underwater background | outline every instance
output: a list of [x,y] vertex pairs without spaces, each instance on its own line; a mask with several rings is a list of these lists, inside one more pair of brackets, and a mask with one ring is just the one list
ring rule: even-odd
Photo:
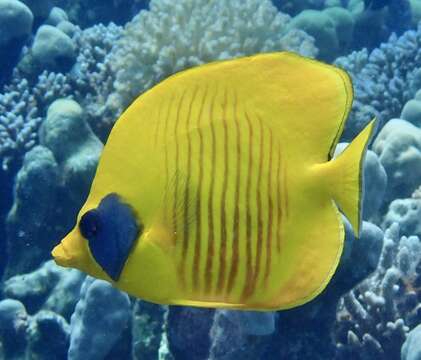
[[[385,359],[420,360],[421,356],[421,25],[421,0],[150,0],[0,0],[0,359],[104,359],[173,360],[336,359],[340,360]],[[353,81],[355,96],[352,110],[337,152],[353,139],[373,117],[378,117],[377,128],[364,163],[363,227],[360,239],[355,239],[349,224],[344,217],[346,232],[345,249],[337,272],[325,291],[313,301],[295,309],[273,313],[249,313],[241,317],[234,311],[156,305],[132,298],[103,281],[92,278],[76,270],[58,267],[51,259],[50,251],[74,225],[74,220],[88,193],[103,146],[114,123],[122,112],[138,95],[177,71],[212,61],[281,50],[289,50],[339,66],[349,73]]]

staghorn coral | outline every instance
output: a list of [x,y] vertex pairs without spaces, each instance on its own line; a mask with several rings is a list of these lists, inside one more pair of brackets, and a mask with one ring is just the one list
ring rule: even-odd
[[417,325],[421,320],[421,306],[417,299],[421,293],[419,285],[421,274],[421,243],[417,236],[399,237],[399,223],[395,223],[385,232],[385,239],[380,260],[376,271],[344,297],[339,306],[335,334],[337,345],[336,359],[399,359],[400,349],[409,329]]
[[337,59],[335,64],[349,72],[354,83],[355,97],[350,117],[347,121],[343,139],[352,139],[375,115],[378,119],[380,129],[386,121],[399,115],[405,103],[412,98],[420,87],[421,81],[421,72],[419,65],[421,58],[421,24],[417,30],[408,31],[398,38],[394,33],[386,43],[381,44],[379,48],[369,52],[365,49]]
[[111,90],[113,79],[113,75],[110,70],[108,55],[114,43],[121,35],[121,28],[113,24],[108,26],[98,25],[83,31],[78,30],[74,37],[75,46],[79,51],[75,64],[70,72],[66,74],[44,71],[34,79],[25,76],[23,72],[15,69],[12,82],[3,88],[0,94],[0,166],[5,171],[19,165],[25,153],[38,143],[38,129],[46,113],[48,107],[54,100],[65,97],[72,98],[79,102],[85,109],[88,121],[95,131],[104,139],[110,130],[118,114],[108,112],[105,106],[107,95]]
[[38,141],[37,131],[41,123],[46,107],[56,98],[67,96],[70,92],[71,88],[67,82],[66,77],[62,74],[49,73],[45,71],[39,76],[36,84],[30,83],[27,79],[22,78],[16,70],[13,82],[5,87],[3,93],[0,94],[0,164],[4,172],[17,161],[19,162],[25,153],[35,146]]
[[263,52],[287,49],[309,56],[314,56],[316,52],[312,38],[300,30],[288,30],[289,16],[278,12],[269,0],[260,1],[254,0],[241,1],[237,0],[228,2],[221,0],[185,0],[176,2],[169,0],[151,0],[150,11],[142,11],[126,26],[125,33],[113,52],[112,67],[116,73],[115,92],[108,105],[121,110],[126,106],[138,95],[164,78],[178,71],[207,62]]
[[111,51],[116,42],[121,38],[123,32],[122,28],[112,23],[107,26],[100,24],[92,27],[81,32],[76,33],[75,37],[75,41],[79,49],[79,54],[76,63],[69,76],[69,81],[73,90],[73,95],[78,102],[83,106],[87,114],[87,120],[94,132],[103,140],[107,139],[108,134],[117,118],[119,113],[106,106],[109,95],[113,90],[113,83],[115,79],[115,75],[111,68]]

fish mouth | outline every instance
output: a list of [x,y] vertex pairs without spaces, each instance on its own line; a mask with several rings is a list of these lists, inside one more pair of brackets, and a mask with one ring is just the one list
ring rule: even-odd
[[65,246],[63,241],[56,246],[54,248],[51,253],[57,265],[65,267],[71,267],[74,262],[73,258],[69,253]]

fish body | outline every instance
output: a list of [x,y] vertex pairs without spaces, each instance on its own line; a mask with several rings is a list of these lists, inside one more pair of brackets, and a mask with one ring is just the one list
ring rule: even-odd
[[[208,64],[173,75],[139,97],[117,121],[105,146],[89,196],[78,216],[76,228],[52,251],[57,264],[78,268],[96,277],[110,281],[117,287],[133,295],[155,303],[241,309],[270,310],[290,308],[310,301],[324,289],[337,267],[343,249],[344,231],[337,203],[358,233],[360,224],[361,164],[374,124],[369,124],[336,160],[331,159],[352,103],[352,85],[345,72],[337,68],[290,53],[273,53]],[[113,220],[113,228],[125,228],[114,236],[98,235],[98,226]],[[102,249],[98,244],[98,238],[105,243]],[[116,216],[121,210],[126,215]]]

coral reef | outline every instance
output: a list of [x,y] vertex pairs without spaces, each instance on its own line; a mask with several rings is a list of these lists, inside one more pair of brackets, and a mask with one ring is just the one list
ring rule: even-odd
[[[340,297],[369,275],[377,266],[383,242],[383,233],[377,226],[364,221],[360,239],[356,240],[352,232],[351,226],[345,220],[346,239],[344,252],[341,259],[339,269],[326,289],[318,298],[303,306],[292,310],[265,314],[245,313],[239,315],[232,311],[228,311],[182,308],[170,308],[168,323],[168,337],[171,353],[178,359],[239,359],[322,359],[333,358],[334,348],[330,341],[330,331],[336,315],[336,308]],[[188,331],[194,327],[195,332]],[[358,262],[353,261],[358,258]]]
[[66,74],[44,71],[33,79],[33,75],[27,76],[25,71],[31,72],[31,66],[29,69],[15,70],[12,82],[4,87],[0,94],[0,162],[4,171],[19,165],[25,153],[39,142],[37,132],[48,107],[54,100],[66,97],[72,98],[79,102],[87,113],[87,119],[94,130],[104,139],[107,135],[118,114],[104,110],[107,95],[112,87],[113,78],[107,57],[115,41],[120,37],[121,29],[113,24],[106,27],[100,24],[84,31],[77,30],[72,40],[78,50],[76,61],[71,72]]
[[2,344],[2,350],[3,356],[10,356],[11,358],[19,354],[26,345],[26,339],[25,334],[28,323],[28,315],[24,306],[21,302],[11,299],[0,301],[0,340]]
[[7,248],[9,259],[5,276],[9,277],[23,271],[33,270],[49,257],[45,251],[53,245],[45,240],[50,240],[47,235],[48,231],[46,221],[52,209],[51,204],[55,202],[58,180],[58,166],[51,151],[44,147],[38,146],[26,154],[22,167],[17,176],[14,194],[15,202],[6,220]]
[[401,113],[400,118],[409,122],[418,127],[421,127],[421,92],[419,89],[415,95],[414,99],[409,100],[404,106]]
[[0,94],[0,161],[3,172],[14,168],[21,160],[26,152],[36,145],[38,141],[37,131],[42,121],[42,117],[46,108],[55,98],[59,98],[67,95],[70,91],[70,86],[65,83],[65,76],[61,74],[56,74],[44,72],[38,77],[38,81],[33,87],[29,80],[16,78],[13,82],[5,87],[5,91]]
[[0,53],[3,54],[7,53],[8,56],[1,55],[0,60],[0,67],[2,70],[0,73],[0,86],[9,77],[16,62],[20,54],[22,47],[29,37],[31,33],[33,22],[33,15],[29,8],[22,3],[16,0],[0,0]]
[[418,165],[421,164],[421,129],[404,120],[398,119],[392,119],[382,128],[373,144],[373,149],[379,157],[381,163],[386,171],[388,180],[387,184],[386,201],[398,198],[410,197],[412,193],[421,183],[421,167]]
[[[98,159],[102,150],[102,144],[94,134],[86,122],[82,108],[74,100],[58,99],[48,108],[47,117],[40,130],[40,141],[42,145],[36,147],[26,154],[23,165],[17,176],[14,195],[15,201],[6,221],[7,246],[9,257],[5,273],[6,278],[21,272],[25,272],[33,270],[50,257],[49,251],[56,243],[70,228],[74,217],[86,195],[95,171]],[[58,227],[54,220],[59,215],[67,219]],[[27,254],[28,245],[32,251]]]
[[417,298],[420,291],[418,287],[420,277],[421,249],[421,243],[417,236],[399,236],[399,223],[395,223],[386,231],[382,253],[378,266],[374,273],[344,297],[339,309],[335,332],[337,344],[337,359],[395,359],[399,358],[401,347],[409,330],[418,324],[421,320],[420,315],[421,313]]
[[48,16],[53,6],[53,0],[22,0],[22,2],[26,4],[31,10],[38,24],[43,20],[47,19]]
[[42,25],[37,31],[31,50],[31,52],[27,55],[32,57],[33,62],[32,67],[36,68],[65,73],[72,67],[76,59],[76,50],[74,41],[66,34],[54,26],[48,25]]
[[86,275],[76,270],[66,270],[57,266],[51,260],[46,262],[40,267],[32,273],[17,275],[5,281],[2,291],[5,297],[17,300],[25,304],[27,310],[32,314],[40,310],[46,310],[58,313],[65,317],[69,321],[78,299],[82,283]]
[[83,28],[89,27],[99,23],[108,24],[112,22],[116,24],[123,24],[130,20],[132,16],[148,6],[150,0],[127,0],[123,1],[107,0],[81,0],[75,1],[55,0],[55,3],[64,8],[72,22],[76,23]]
[[277,314],[273,312],[266,313],[260,312],[251,312],[220,310],[216,310],[210,334],[212,340],[212,344],[209,353],[209,360],[226,359],[241,359],[268,358],[264,354],[266,349],[269,336],[275,332],[275,323],[277,319]]
[[294,17],[289,25],[290,29],[300,29],[304,31],[315,38],[315,45],[319,50],[318,57],[325,60],[332,60],[338,56],[340,52],[345,53],[351,42],[354,28],[354,20],[350,12],[344,8],[332,7],[321,11],[315,10],[304,10]]
[[400,224],[400,233],[407,236],[412,235],[416,235],[421,237],[421,225],[420,221],[421,217],[421,199],[417,198],[408,198],[406,199],[398,199],[394,200],[390,203],[388,211],[383,219],[382,227],[387,228],[391,226],[395,221]]
[[[211,309],[187,307],[170,307],[167,319],[167,329],[168,345],[171,352],[175,359],[181,359],[188,358],[194,360],[206,359],[209,353],[209,349],[211,345],[210,331],[212,324],[215,310]],[[193,331],[190,329],[196,329]]]
[[115,92],[109,102],[110,107],[122,110],[138,95],[167,76],[183,69],[207,62],[263,52],[282,50],[293,50],[309,57],[317,54],[311,37],[299,30],[288,30],[289,16],[278,12],[269,0],[259,1],[254,0],[226,2],[222,0],[209,1],[203,0],[192,1],[186,0],[175,2],[168,0],[151,0],[149,11],[142,12],[126,25],[124,36],[113,51],[112,68],[116,73]]
[[166,321],[168,313],[168,307],[158,305],[142,301],[143,300],[137,300],[133,307],[132,323],[133,349],[133,356],[135,360],[154,360],[158,358],[162,360],[172,360],[172,357],[169,352],[166,335]]
[[38,270],[26,275],[18,275],[5,282],[4,293],[8,298],[0,302],[0,340],[3,345],[3,351],[6,356],[27,356],[38,359],[50,358],[55,359],[67,358],[72,359],[100,359],[109,355],[109,359],[118,358],[130,358],[132,344],[131,329],[131,308],[130,301],[127,295],[115,289],[107,282],[87,277],[76,270],[69,270],[57,267],[53,261],[49,261]]
[[401,356],[401,360],[421,360],[421,349],[420,345],[421,341],[421,324],[420,324],[408,333],[408,337],[402,347]]
[[82,286],[80,295],[80,299],[71,318],[70,331],[70,345],[68,353],[68,359],[73,360],[84,360],[101,359],[110,353],[121,337],[125,337],[125,341],[128,345],[127,349],[119,348],[118,355],[121,358],[127,358],[130,354],[130,345],[131,341],[129,334],[131,314],[130,309],[130,301],[128,295],[114,288],[107,282],[89,277],[87,277]]
[[60,359],[65,358],[69,341],[69,326],[64,318],[58,314],[50,311],[40,311],[34,315],[28,315],[24,305],[20,301],[7,299],[0,302],[0,340],[3,346],[0,355],[7,359]]
[[15,0],[0,0],[0,48],[5,48],[12,41],[16,41],[20,42],[31,34],[33,20],[33,16],[29,8],[19,1]]
[[[380,3],[377,9],[368,9],[363,0],[300,0],[294,1],[150,0],[130,0],[76,0],[0,0],[0,167],[0,274],[5,270],[0,282],[0,359],[158,359],[162,360],[299,359],[420,359],[421,309],[421,92],[421,24],[421,1],[401,0]],[[364,163],[363,225],[360,238],[356,239],[345,217],[345,246],[337,272],[323,293],[313,301],[299,308],[275,313],[262,313],[161,306],[130,298],[104,281],[91,278],[78,271],[57,267],[49,258],[51,249],[73,225],[74,219],[88,191],[104,142],[121,111],[138,95],[169,75],[186,68],[210,61],[285,49],[338,64],[349,72],[354,83],[355,101],[342,140],[350,141],[372,117],[377,116],[377,133]],[[343,143],[337,146],[336,155],[347,145]]]
[[40,143],[52,151],[56,160],[60,166],[61,179],[60,184],[65,188],[73,189],[69,194],[73,200],[78,202],[86,197],[86,190],[89,188],[95,172],[97,163],[102,150],[103,146],[99,139],[93,133],[86,120],[84,111],[79,104],[72,100],[64,99],[58,99],[48,107],[47,117],[40,129]]
[[405,103],[414,97],[421,84],[421,72],[418,65],[421,57],[421,26],[416,30],[408,31],[398,38],[395,34],[391,36],[388,42],[381,44],[379,48],[370,52],[366,49],[352,53],[348,56],[335,59],[335,64],[345,69],[351,75],[354,85],[355,97],[351,114],[347,122],[343,138],[345,140],[353,138],[373,117],[377,117],[379,130],[387,120],[398,117]]
[[[27,339],[28,345],[26,353],[28,357],[42,359],[50,358],[55,359],[62,359],[66,357],[67,351],[69,344],[69,325],[63,317],[56,313],[48,311],[41,311],[30,318],[27,331]],[[50,335],[54,333],[54,337]]]
[[281,11],[295,16],[304,10],[309,9],[318,10],[322,10],[325,6],[325,0],[273,0],[274,5]]
[[364,221],[360,238],[356,239],[348,222],[345,219],[345,246],[338,269],[322,294],[311,302],[303,306],[290,310],[279,312],[276,331],[272,336],[262,358],[275,359],[311,359],[318,360],[334,358],[335,349],[331,341],[331,332],[335,321],[337,305],[341,297],[373,272],[378,263],[383,242],[383,233],[377,226]]
[[58,7],[53,7],[50,12],[46,21],[45,20],[45,24],[55,26],[57,26],[60,22],[69,20],[66,12],[62,9]]

